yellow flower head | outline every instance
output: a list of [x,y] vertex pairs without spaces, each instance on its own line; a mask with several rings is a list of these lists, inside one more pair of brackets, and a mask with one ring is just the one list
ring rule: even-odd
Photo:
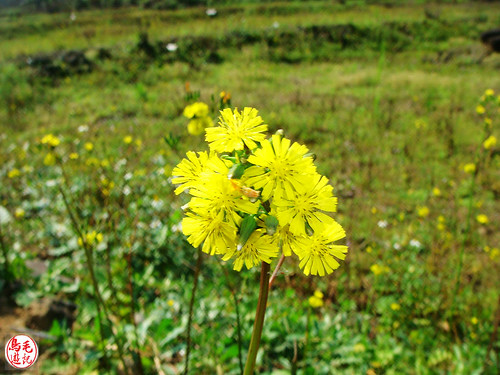
[[12,168],[7,174],[8,178],[12,179],[20,176],[21,174],[20,170],[16,168]]
[[194,118],[188,123],[188,133],[192,135],[198,135],[202,134],[207,127],[209,127],[213,126],[213,122],[211,118],[207,116],[206,117]]
[[426,206],[422,206],[424,207],[419,207],[417,210],[418,216],[424,218],[428,216],[430,212],[429,208]]
[[256,214],[259,207],[259,202],[251,202],[249,199],[233,188],[227,176],[215,173],[212,173],[202,179],[201,183],[194,187],[190,192],[193,197],[189,203],[189,208],[197,213],[204,214],[210,212],[216,214],[223,212],[228,220],[231,219],[237,224],[241,221],[241,217],[238,215],[237,211],[250,214]]
[[60,143],[60,139],[52,134],[47,134],[41,139],[41,143],[44,144],[46,144],[52,147],[55,147],[59,145]]
[[123,142],[126,144],[128,144],[132,143],[133,139],[134,138],[130,135],[128,135],[123,138]]
[[492,148],[496,145],[497,141],[497,139],[495,136],[491,135],[483,142],[483,147],[488,150]]
[[284,226],[279,226],[276,232],[273,236],[273,239],[279,244],[284,256],[292,256],[292,250],[298,246],[299,246],[298,241],[300,237],[291,233],[289,229],[289,225]]
[[268,200],[272,194],[274,198],[278,199],[285,195],[287,198],[292,198],[296,190],[303,185],[307,183],[316,172],[312,157],[306,155],[308,151],[307,147],[294,142],[290,147],[291,141],[278,135],[273,135],[271,141],[267,140],[261,141],[262,148],[256,150],[254,154],[249,157],[248,161],[254,165],[245,171],[243,178],[248,185],[258,189],[263,188],[262,195],[263,199]]
[[324,305],[323,298],[323,294],[321,291],[317,290],[314,293],[314,295],[310,297],[308,301],[310,306],[314,308],[318,308],[323,306]]
[[393,311],[397,311],[401,309],[401,306],[397,303],[391,303],[390,307]]
[[382,266],[377,263],[371,266],[370,269],[374,274],[376,276],[378,276],[382,274],[387,273],[390,271],[388,267],[386,266]]
[[183,112],[183,115],[188,118],[191,119],[195,117],[199,118],[208,116],[209,112],[209,108],[208,105],[202,102],[196,102],[192,104],[187,106],[186,106]]
[[473,163],[468,163],[464,165],[463,169],[465,173],[472,174],[475,172],[476,168],[475,164]]
[[103,239],[103,234],[95,231],[92,231],[87,233],[83,234],[83,238],[81,237],[78,238],[78,244],[83,247],[85,243],[88,246],[94,246],[95,244],[99,244]]
[[298,242],[298,246],[293,249],[300,260],[299,267],[303,270],[305,275],[318,275],[323,276],[332,272],[339,267],[339,263],[336,258],[341,260],[345,259],[347,251],[347,246],[341,245],[335,245],[332,243],[345,237],[345,232],[338,222],[333,222],[325,226],[323,230],[316,232],[311,236],[307,236],[299,237]]
[[25,210],[19,207],[17,209],[16,207],[15,213],[15,217],[19,219],[23,218],[25,215]]
[[478,105],[476,108],[477,115],[478,114],[484,114],[486,111],[484,106],[482,105]]
[[240,271],[244,264],[248,270],[249,269],[263,262],[271,263],[271,259],[277,257],[279,250],[275,242],[273,242],[271,237],[267,235],[263,229],[256,229],[250,236],[246,242],[241,248],[237,248],[232,251],[227,253],[222,259],[225,261],[235,256],[234,266],[233,270]]
[[44,159],[43,163],[47,166],[51,166],[55,165],[56,161],[56,159],[55,155],[51,152],[50,152],[48,153],[47,153]]
[[75,160],[78,159],[79,156],[78,153],[72,152],[74,153],[70,153],[69,156],[69,157],[71,160]]
[[236,249],[236,236],[237,228],[234,224],[223,220],[224,215],[221,211],[218,215],[208,212],[205,216],[189,213],[182,221],[182,231],[187,237],[188,241],[196,248],[203,242],[202,251],[211,255],[218,254],[226,254],[229,249]]
[[484,214],[479,214],[478,216],[477,214],[476,220],[481,224],[487,224],[489,221],[488,217]]
[[286,199],[283,198],[277,199],[273,202],[277,208],[277,217],[281,225],[284,226],[289,223],[291,232],[296,235],[306,235],[306,224],[310,226],[314,231],[322,231],[328,226],[334,223],[334,219],[320,211],[336,212],[337,198],[332,195],[333,187],[329,185],[326,177],[317,174],[309,177],[309,182],[302,186],[296,186],[297,191],[295,193],[291,192],[292,196]]
[[186,153],[188,159],[184,159],[172,170],[172,183],[181,185],[175,190],[175,194],[179,194],[185,190],[188,189],[199,186],[201,183],[201,179],[208,173],[215,171],[226,175],[228,170],[224,163],[218,157],[213,154],[209,155],[205,152],[199,152],[197,157],[195,152],[190,151]]
[[265,133],[268,128],[263,122],[262,118],[258,116],[258,112],[255,108],[245,107],[241,113],[236,108],[234,112],[229,108],[222,110],[219,119],[219,127],[210,127],[206,129],[206,140],[209,144],[210,148],[218,152],[231,152],[234,150],[243,150],[245,145],[251,150],[255,149],[257,146],[256,142],[262,142],[265,138]]
[[89,142],[87,142],[84,144],[84,148],[88,151],[92,151],[94,147],[93,143]]
[[494,90],[492,89],[487,89],[484,94],[486,97],[490,96],[494,96],[495,94]]
[[441,196],[441,191],[438,187],[434,187],[432,191],[433,195],[437,197]]

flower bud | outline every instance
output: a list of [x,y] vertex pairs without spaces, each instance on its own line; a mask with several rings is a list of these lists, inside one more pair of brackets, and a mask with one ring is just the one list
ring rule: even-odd
[[277,218],[273,216],[270,215],[265,218],[264,222],[266,226],[266,230],[268,235],[274,235],[277,229],[279,222]]
[[238,248],[242,247],[257,227],[257,223],[255,217],[252,215],[250,215],[245,217],[241,223],[240,232],[240,238]]

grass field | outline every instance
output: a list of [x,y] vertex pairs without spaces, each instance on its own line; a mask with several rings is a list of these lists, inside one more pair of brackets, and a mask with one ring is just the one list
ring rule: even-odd
[[[72,21],[68,13],[27,15],[8,9],[0,13],[0,207],[1,280],[0,335],[8,338],[20,326],[32,330],[42,351],[38,367],[43,374],[100,373],[182,373],[187,349],[186,335],[192,284],[198,267],[196,250],[186,240],[179,227],[187,197],[175,195],[169,174],[188,150],[207,150],[203,135],[189,135],[182,109],[194,99],[208,103],[213,121],[217,120],[221,91],[230,92],[232,107],[255,106],[273,133],[282,128],[287,138],[306,145],[316,156],[318,171],[329,178],[340,204],[334,218],[345,228],[349,250],[346,260],[330,277],[304,277],[296,259],[288,257],[270,293],[257,369],[261,374],[496,374],[500,365],[500,341],[495,330],[500,319],[499,146],[491,138],[500,136],[500,54],[486,55],[478,35],[500,24],[500,4],[475,2],[455,4],[369,5],[318,1],[245,4],[218,7],[216,17],[207,16],[203,7],[158,12],[134,8],[78,12]],[[240,374],[239,351],[245,360],[254,318],[259,278],[256,269],[233,272],[232,263],[204,256],[191,324],[190,373],[197,374]],[[41,325],[36,310],[42,301],[63,301],[68,307],[63,314],[48,313]],[[317,289],[323,293],[322,306],[312,307],[308,301]],[[79,60],[65,60],[68,52],[77,50]],[[61,143],[47,141],[47,134],[55,135]],[[85,246],[77,239],[83,236],[89,240]]]

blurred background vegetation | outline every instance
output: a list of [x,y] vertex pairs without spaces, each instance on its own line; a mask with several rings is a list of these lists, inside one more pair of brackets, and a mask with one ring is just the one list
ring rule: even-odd
[[[271,292],[258,365],[261,374],[498,374],[499,363],[500,186],[499,129],[500,57],[480,43],[481,32],[500,26],[500,3],[481,1],[213,1],[143,0],[5,1],[0,1],[0,184],[0,335],[7,339],[14,332],[28,332],[37,339],[42,353],[37,368],[44,374],[99,373],[181,373],[184,368],[189,305],[197,252],[186,242],[179,228],[184,200],[174,195],[169,173],[187,151],[205,148],[202,136],[189,135],[182,109],[197,99],[209,104],[214,122],[221,105],[257,107],[273,133],[282,127],[287,137],[307,145],[316,155],[320,173],[330,177],[340,204],[335,218],[346,228],[349,251],[346,263],[328,278],[304,277],[293,260],[287,261]],[[235,273],[230,266],[211,257],[204,259],[193,317],[190,374],[239,374],[239,345],[245,359],[257,300],[258,271]],[[321,303],[308,301],[317,289],[323,293]]]

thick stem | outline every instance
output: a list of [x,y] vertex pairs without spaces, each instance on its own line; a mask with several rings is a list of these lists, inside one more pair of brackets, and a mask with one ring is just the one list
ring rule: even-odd
[[198,282],[200,272],[202,264],[202,259],[203,255],[202,250],[198,247],[198,255],[197,260],[194,277],[190,303],[187,329],[186,350],[185,365],[184,374],[187,375],[189,368],[189,360],[191,344],[191,331],[193,312],[196,293]]
[[269,274],[270,266],[268,263],[262,262],[260,281],[260,285],[259,296],[254,325],[247,359],[244,371],[244,375],[253,375],[255,366],[256,358],[260,343],[264,321],[269,289],[269,280],[270,276]]

